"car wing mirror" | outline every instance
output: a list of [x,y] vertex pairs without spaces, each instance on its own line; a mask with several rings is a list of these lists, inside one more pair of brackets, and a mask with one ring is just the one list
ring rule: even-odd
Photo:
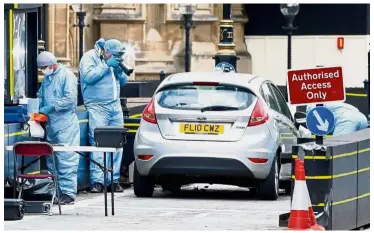
[[296,112],[294,115],[295,126],[296,126],[298,130],[300,126],[301,125],[306,128],[307,128],[306,123],[306,113],[302,112]]

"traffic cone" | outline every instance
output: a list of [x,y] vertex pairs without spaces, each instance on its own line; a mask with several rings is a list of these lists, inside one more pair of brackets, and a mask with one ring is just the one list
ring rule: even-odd
[[309,195],[306,184],[305,176],[305,172],[303,162],[299,158],[295,160],[295,182],[292,201],[290,215],[288,224],[288,228],[294,230],[302,230],[311,229],[310,221],[309,216]]
[[[324,227],[318,224],[317,223],[314,213],[308,189],[306,182],[305,183],[305,187],[308,199],[308,203],[309,207],[308,206],[309,216],[309,223],[311,227],[312,230],[320,230],[324,231],[325,229]],[[300,160],[299,163],[300,168],[302,168],[305,177],[305,171],[304,162]]]
[[309,193],[308,191],[309,203],[309,220],[311,227],[312,230],[317,230],[324,231],[325,229],[325,228],[317,223],[314,213],[310,198]]
[[311,227],[312,230],[317,230],[324,231],[325,229],[325,228],[317,223],[314,213],[311,202],[310,197],[309,198],[309,220]]

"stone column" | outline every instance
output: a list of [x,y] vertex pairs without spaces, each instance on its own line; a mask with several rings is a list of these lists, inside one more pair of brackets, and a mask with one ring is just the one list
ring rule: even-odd
[[248,52],[245,42],[244,36],[245,24],[247,23],[248,19],[248,18],[245,14],[245,12],[242,4],[232,4],[232,19],[234,22],[234,38],[235,50],[236,54],[239,59],[238,61],[237,59],[237,72],[244,73],[251,73],[252,71],[252,62],[251,56]]
[[172,57],[168,47],[168,44],[161,35],[163,29],[164,23],[163,11],[164,13],[165,4],[147,4],[147,14],[145,26],[145,33],[146,31],[145,40],[141,46],[141,51],[138,52],[135,64],[136,76],[136,80],[159,80],[160,71],[164,71],[168,75],[175,72],[173,57]]
[[59,62],[69,66],[67,67],[71,66],[71,53],[69,41],[69,34],[70,26],[69,22],[70,16],[70,8],[69,4],[50,4],[48,8],[48,51],[54,53],[58,61]]
[[74,67],[74,72],[78,72],[76,68],[79,66],[79,38],[78,27],[74,27],[73,25],[78,23],[78,19],[76,13],[72,8],[70,3],[69,12],[69,22],[68,20],[69,28],[69,53],[71,60],[71,66]]
[[94,24],[93,19],[95,15],[96,5],[99,5],[97,4],[85,4],[83,5],[83,9],[86,13],[85,22],[86,26],[88,23],[89,27],[84,27],[84,52],[88,51],[94,47],[94,45],[98,38],[96,25]]
[[[214,61],[212,58],[216,53],[217,27],[218,17],[214,16],[215,10],[215,4],[197,4],[197,9],[193,16],[192,22],[195,27],[191,29],[191,71],[210,71],[214,70]],[[166,15],[165,38],[169,43],[169,47],[174,58],[175,67],[177,72],[184,72],[185,44],[185,31],[183,27],[183,17],[179,11],[179,4],[167,4],[167,8],[165,14]]]

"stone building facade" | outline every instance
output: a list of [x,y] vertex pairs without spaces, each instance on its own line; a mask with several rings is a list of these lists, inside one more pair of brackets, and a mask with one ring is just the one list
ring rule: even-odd
[[[183,18],[180,12],[178,4],[111,4],[83,4],[83,9],[87,14],[85,23],[90,25],[84,29],[84,50],[87,51],[93,47],[96,40],[100,38],[109,39],[114,38],[124,42],[127,49],[126,62],[134,68],[135,72],[129,77],[133,80],[154,80],[159,78],[160,71],[164,71],[167,75],[172,73],[184,71],[185,33],[183,26]],[[213,57],[216,53],[219,40],[219,23],[222,18],[222,4],[197,4],[197,9],[193,16],[193,23],[194,27],[191,31],[191,71],[212,71],[214,67],[214,61]],[[78,29],[72,26],[77,23],[77,17],[70,4],[48,4],[48,25],[47,50],[55,53],[59,61],[74,69],[79,65],[78,50]],[[251,72],[251,58],[246,47],[244,35],[244,27],[248,20],[242,4],[232,4],[232,18],[234,22],[234,40],[236,53],[239,58],[237,68],[238,72]]]

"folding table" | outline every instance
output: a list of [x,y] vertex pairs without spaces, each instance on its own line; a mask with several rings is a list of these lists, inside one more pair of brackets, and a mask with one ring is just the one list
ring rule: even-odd
[[[87,158],[98,166],[103,170],[104,174],[104,186],[105,216],[108,216],[107,209],[107,172],[109,171],[111,174],[111,197],[112,215],[114,215],[114,193],[113,170],[113,153],[118,152],[122,152],[123,148],[100,147],[90,146],[74,146],[54,145],[52,143],[51,147],[52,145],[54,152],[75,152]],[[104,152],[104,166],[100,166],[102,165],[88,156],[82,154],[82,152]],[[108,169],[106,163],[107,153],[110,153],[110,158],[111,164],[109,168]],[[5,150],[8,151],[13,151],[13,146],[5,146]]]

